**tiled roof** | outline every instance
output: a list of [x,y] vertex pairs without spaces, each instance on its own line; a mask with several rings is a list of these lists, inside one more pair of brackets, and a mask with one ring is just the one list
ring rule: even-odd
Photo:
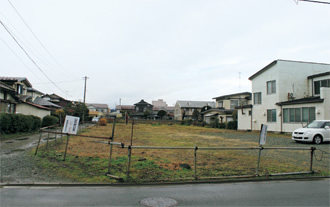
[[61,108],[61,106],[57,105],[46,100],[42,98],[38,97],[36,97],[34,101],[35,104],[45,106],[59,108]]
[[205,106],[209,106],[213,108],[215,107],[215,102],[205,101],[177,101],[177,105],[178,103],[181,108],[201,108]]
[[251,97],[251,92],[242,92],[240,93],[230,94],[217,97],[213,98],[214,99],[224,99],[229,98],[233,96],[242,96]]
[[19,82],[25,82],[25,83],[27,87],[32,87],[32,85],[28,80],[27,78],[23,77],[6,77],[0,76],[0,81],[4,81]]
[[108,109],[108,105],[106,104],[91,103],[86,103],[87,107],[90,106],[94,106],[95,108],[99,108]]
[[8,91],[16,93],[15,92],[15,90],[11,87],[4,83],[0,81],[0,88]]
[[116,110],[134,110],[135,108],[135,106],[131,105],[117,105],[116,108]]

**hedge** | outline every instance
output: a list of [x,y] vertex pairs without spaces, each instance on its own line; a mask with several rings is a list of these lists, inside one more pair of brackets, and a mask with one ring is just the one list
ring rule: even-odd
[[30,132],[38,130],[40,128],[41,120],[40,118],[32,115],[14,114],[9,114],[1,113],[0,116],[0,132],[3,133],[8,134],[12,134],[20,132]]
[[44,117],[42,121],[42,127],[44,127],[58,124],[59,123],[59,119],[57,117],[48,115]]

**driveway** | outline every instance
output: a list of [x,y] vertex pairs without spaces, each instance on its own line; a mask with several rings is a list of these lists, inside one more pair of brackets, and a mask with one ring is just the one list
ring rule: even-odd
[[[32,135],[3,140],[0,141],[0,164],[1,162],[0,171],[0,183],[12,183],[10,184],[21,183],[49,182],[55,182],[59,179],[50,173],[37,167],[37,160],[32,157],[31,156],[33,148],[37,145],[40,135],[41,134],[37,133]],[[46,142],[48,137],[48,133],[43,133],[41,141],[42,143]],[[50,137],[51,141],[54,137]]]
[[330,179],[325,179],[315,180],[307,181],[282,181],[260,182],[210,184],[163,185],[139,186],[126,186],[116,187],[112,186],[96,187],[88,187],[84,186],[70,187],[6,187],[0,188],[0,200],[2,206],[164,206],[162,207],[175,205],[180,206],[330,206]]

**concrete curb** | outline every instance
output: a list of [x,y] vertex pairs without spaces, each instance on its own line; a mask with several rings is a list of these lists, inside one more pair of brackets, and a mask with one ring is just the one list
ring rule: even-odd
[[110,186],[108,187],[135,186],[141,186],[164,185],[174,185],[197,184],[210,184],[215,183],[213,184],[230,183],[236,183],[257,182],[261,182],[282,181],[286,181],[293,180],[291,181],[308,180],[312,180],[329,179],[330,177],[330,176],[320,176],[308,177],[304,176],[306,177],[288,178],[272,178],[248,179],[226,180],[203,180],[191,181],[169,182],[160,182],[162,183],[157,182],[151,183],[152,182],[140,183],[114,183],[108,184],[92,183],[44,183],[46,182],[38,183],[39,182],[26,184],[14,183],[0,183],[0,188],[7,187],[37,187],[35,186],[42,187],[76,187],[80,186],[93,187],[103,187]]

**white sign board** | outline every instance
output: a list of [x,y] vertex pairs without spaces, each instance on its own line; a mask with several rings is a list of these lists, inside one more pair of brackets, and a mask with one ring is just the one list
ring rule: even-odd
[[63,128],[62,133],[77,134],[79,123],[80,117],[68,116],[68,114],[65,118],[65,120]]
[[267,125],[262,124],[261,127],[260,135],[260,139],[259,144],[261,145],[265,145],[266,141],[267,129]]

